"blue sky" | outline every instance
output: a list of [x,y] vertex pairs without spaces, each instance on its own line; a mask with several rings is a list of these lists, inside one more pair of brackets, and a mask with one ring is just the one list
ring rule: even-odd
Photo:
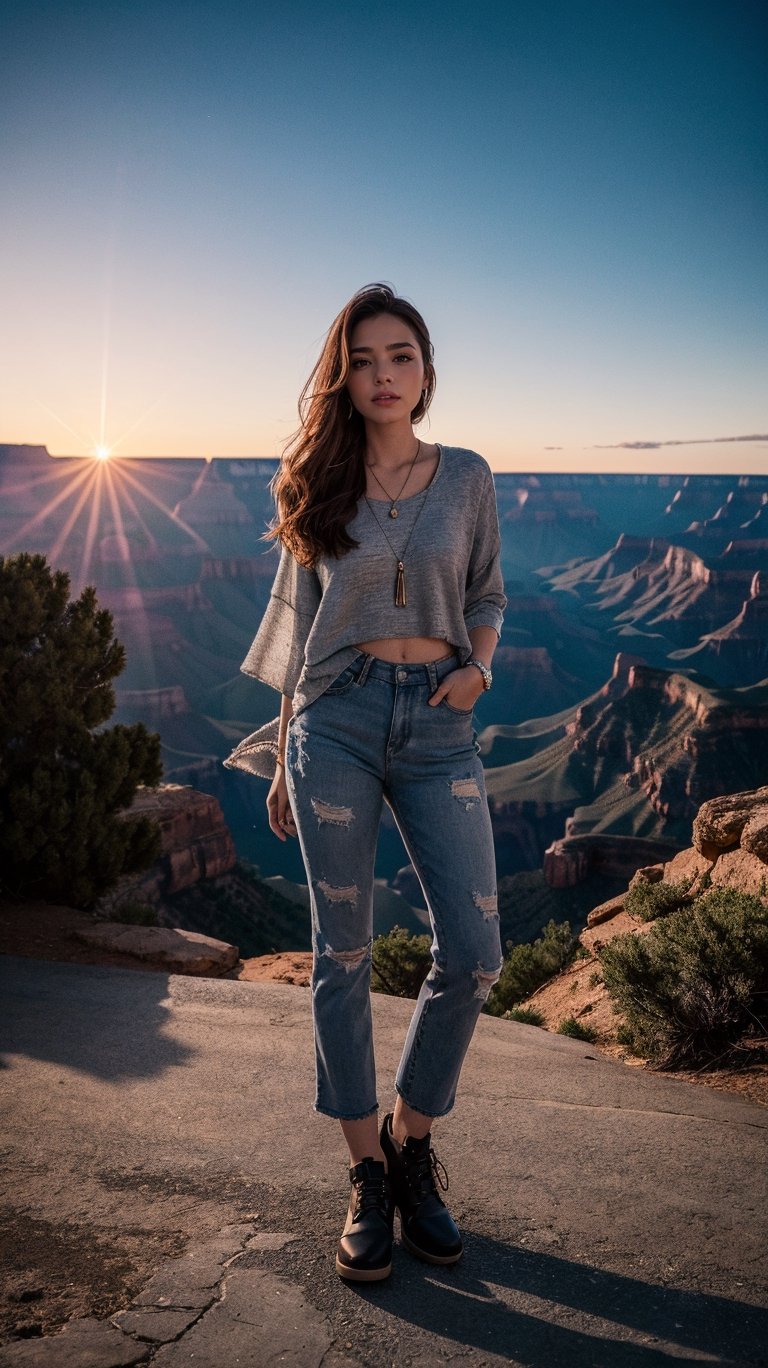
[[[704,0],[550,0],[506,5],[390,4],[143,3],[47,4],[0,4],[3,19],[2,118],[4,309],[0,440],[46,442],[55,453],[84,454],[100,439],[123,454],[275,455],[296,423],[296,398],[334,314],[361,283],[385,279],[415,302],[427,319],[437,348],[438,389],[428,436],[481,449],[496,469],[768,469],[768,442],[712,442],[766,433],[766,14],[763,4]],[[621,444],[686,442],[684,446],[630,449]]]

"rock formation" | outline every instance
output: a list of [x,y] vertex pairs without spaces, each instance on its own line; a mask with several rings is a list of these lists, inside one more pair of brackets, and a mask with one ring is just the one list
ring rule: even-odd
[[[751,791],[725,795],[703,803],[693,823],[693,844],[668,859],[637,870],[630,887],[639,881],[678,884],[688,880],[691,894],[708,886],[728,888],[762,898],[768,908],[768,786]],[[621,1018],[616,1015],[601,978],[598,950],[616,936],[625,934],[646,935],[653,923],[636,920],[624,909],[627,891],[594,908],[587,918],[587,926],[578,938],[585,955],[572,962],[565,970],[536,991],[521,1006],[538,1010],[549,1030],[556,1030],[564,1017],[573,1017],[596,1032],[597,1042],[610,1053],[621,1054],[616,1035]],[[756,1100],[768,1101],[765,1070],[752,1083]]]
[[140,787],[127,815],[149,817],[159,824],[162,844],[160,859],[151,869],[122,882],[117,893],[110,895],[110,900],[143,899],[153,902],[192,886],[201,880],[216,877],[233,869],[236,862],[234,846],[218,802],[211,796],[177,784],[164,784],[155,789]]
[[630,879],[640,867],[653,864],[664,858],[672,858],[677,848],[674,844],[634,837],[595,834],[583,836],[572,836],[553,842],[544,854],[543,871],[547,884],[556,889],[572,887],[586,880],[594,873]]
[[235,493],[233,487],[222,479],[215,464],[211,462],[205,466],[189,495],[177,503],[173,511],[175,516],[182,518],[185,523],[192,527],[207,528],[218,525],[246,526],[251,524],[253,520],[249,510]]
[[[553,879],[570,881],[600,861],[599,845],[605,841],[605,863],[628,859],[633,846],[626,838],[682,844],[702,801],[759,782],[768,771],[768,708],[763,687],[733,691],[712,689],[685,676],[634,663],[625,672],[619,669],[607,686],[569,712],[531,724],[502,729],[521,749],[525,757],[494,767],[493,749],[502,750],[502,737],[479,738],[482,753],[490,752],[486,780],[503,873],[539,866],[551,845],[549,864]],[[588,847],[573,846],[573,838],[590,836]],[[517,842],[515,867],[505,842]],[[611,845],[615,837],[623,838],[621,846]]]
[[688,649],[669,653],[671,659],[716,677],[724,684],[736,687],[752,684],[768,678],[768,572],[755,572],[751,580],[749,593],[736,616],[719,629],[702,636],[698,644]]

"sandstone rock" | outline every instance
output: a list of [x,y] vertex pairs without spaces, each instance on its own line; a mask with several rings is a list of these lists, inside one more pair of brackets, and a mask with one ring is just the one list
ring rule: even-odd
[[204,878],[212,878],[230,871],[236,865],[236,854],[233,841],[217,798],[185,785],[165,784],[154,789],[140,786],[127,816],[147,815],[159,824],[161,835],[161,854],[156,864],[143,873],[123,879],[103,906],[115,907],[127,899],[154,902],[163,897],[194,885]]
[[642,867],[637,870],[630,881],[629,888],[631,889],[639,884],[644,883],[651,884],[659,882],[663,879],[665,866],[662,862],[656,864]]
[[765,849],[768,824],[768,786],[751,791],[725,795],[705,802],[700,808],[693,825],[693,843],[696,849],[703,853],[705,847],[722,851],[739,845],[745,827],[754,823],[755,837],[758,848],[754,853],[759,853],[760,848]]
[[768,803],[763,807],[758,808],[752,812],[744,828],[741,838],[741,848],[762,860],[768,863]]
[[239,948],[197,933],[184,930],[106,922],[92,927],[78,928],[75,933],[79,939],[101,949],[130,955],[164,968],[169,972],[193,975],[221,975],[232,969],[239,959]]
[[679,883],[689,879],[692,884],[703,875],[711,871],[712,861],[705,855],[695,849],[687,848],[676,855],[664,867],[664,883]]
[[310,986],[311,980],[313,957],[312,952],[297,952],[275,953],[252,957],[243,960],[238,969],[232,976],[241,980],[257,982],[269,981],[280,982],[305,987]]
[[741,848],[724,852],[712,867],[710,875],[713,887],[722,887],[733,888],[739,891],[763,897],[768,889],[768,862],[742,848]]
[[588,928],[601,924],[618,916],[624,909],[625,894],[621,894],[596,907],[588,914],[587,923]]
[[606,874],[630,880],[639,868],[662,867],[660,860],[674,852],[673,843],[642,838],[599,833],[579,835],[571,834],[568,826],[565,839],[555,840],[545,852],[543,870],[546,882],[553,888],[566,888],[575,886],[594,873]]

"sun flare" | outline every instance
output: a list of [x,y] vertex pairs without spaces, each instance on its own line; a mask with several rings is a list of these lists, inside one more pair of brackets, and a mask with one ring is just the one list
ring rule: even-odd
[[111,451],[109,447],[102,445],[97,445],[94,452],[95,457],[101,461],[105,461],[110,457]]

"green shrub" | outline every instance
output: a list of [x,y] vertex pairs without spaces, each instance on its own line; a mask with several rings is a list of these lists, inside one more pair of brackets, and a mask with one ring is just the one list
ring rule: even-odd
[[759,898],[719,887],[695,899],[690,906],[671,913],[642,935],[630,934],[613,939],[599,953],[606,985],[616,1008],[625,1015],[624,1043],[659,1067],[671,1068],[711,1062],[735,1043],[747,1028],[765,1018],[765,996],[768,992],[768,910]]
[[433,940],[429,934],[412,935],[405,929],[395,925],[388,934],[378,936],[374,939],[372,949],[372,990],[395,996],[414,998],[418,997],[421,985],[432,966],[431,944]]
[[584,1025],[578,1021],[573,1017],[567,1017],[560,1022],[557,1028],[557,1033],[593,1044],[597,1039],[597,1033],[593,1028]]
[[681,907],[688,901],[687,896],[692,881],[687,879],[677,883],[656,883],[640,882],[628,891],[624,901],[625,911],[636,920],[646,922],[667,915]]
[[156,786],[162,776],[159,735],[149,733],[142,724],[105,726],[115,707],[113,680],[125,669],[125,649],[114,637],[111,613],[99,608],[93,587],[86,587],[77,600],[69,601],[69,576],[62,571],[52,571],[43,555],[22,554],[0,558],[0,879],[3,890],[25,900],[38,898],[89,908],[124,875],[149,867],[160,852],[160,830],[150,817],[126,816],[139,785]]
[[504,1019],[508,1020],[512,1020],[537,1027],[545,1027],[545,1019],[543,1014],[534,1008],[514,1007],[504,1013]]
[[505,1012],[535,991],[538,987],[563,969],[573,957],[576,942],[573,936],[568,922],[558,923],[551,919],[544,928],[541,936],[531,943],[514,944],[508,940],[507,945],[509,953],[505,958],[500,977],[492,989],[484,1008],[490,1015],[503,1016]]
[[588,983],[590,988],[594,988],[603,983],[603,975],[598,971],[593,971],[589,977]]

